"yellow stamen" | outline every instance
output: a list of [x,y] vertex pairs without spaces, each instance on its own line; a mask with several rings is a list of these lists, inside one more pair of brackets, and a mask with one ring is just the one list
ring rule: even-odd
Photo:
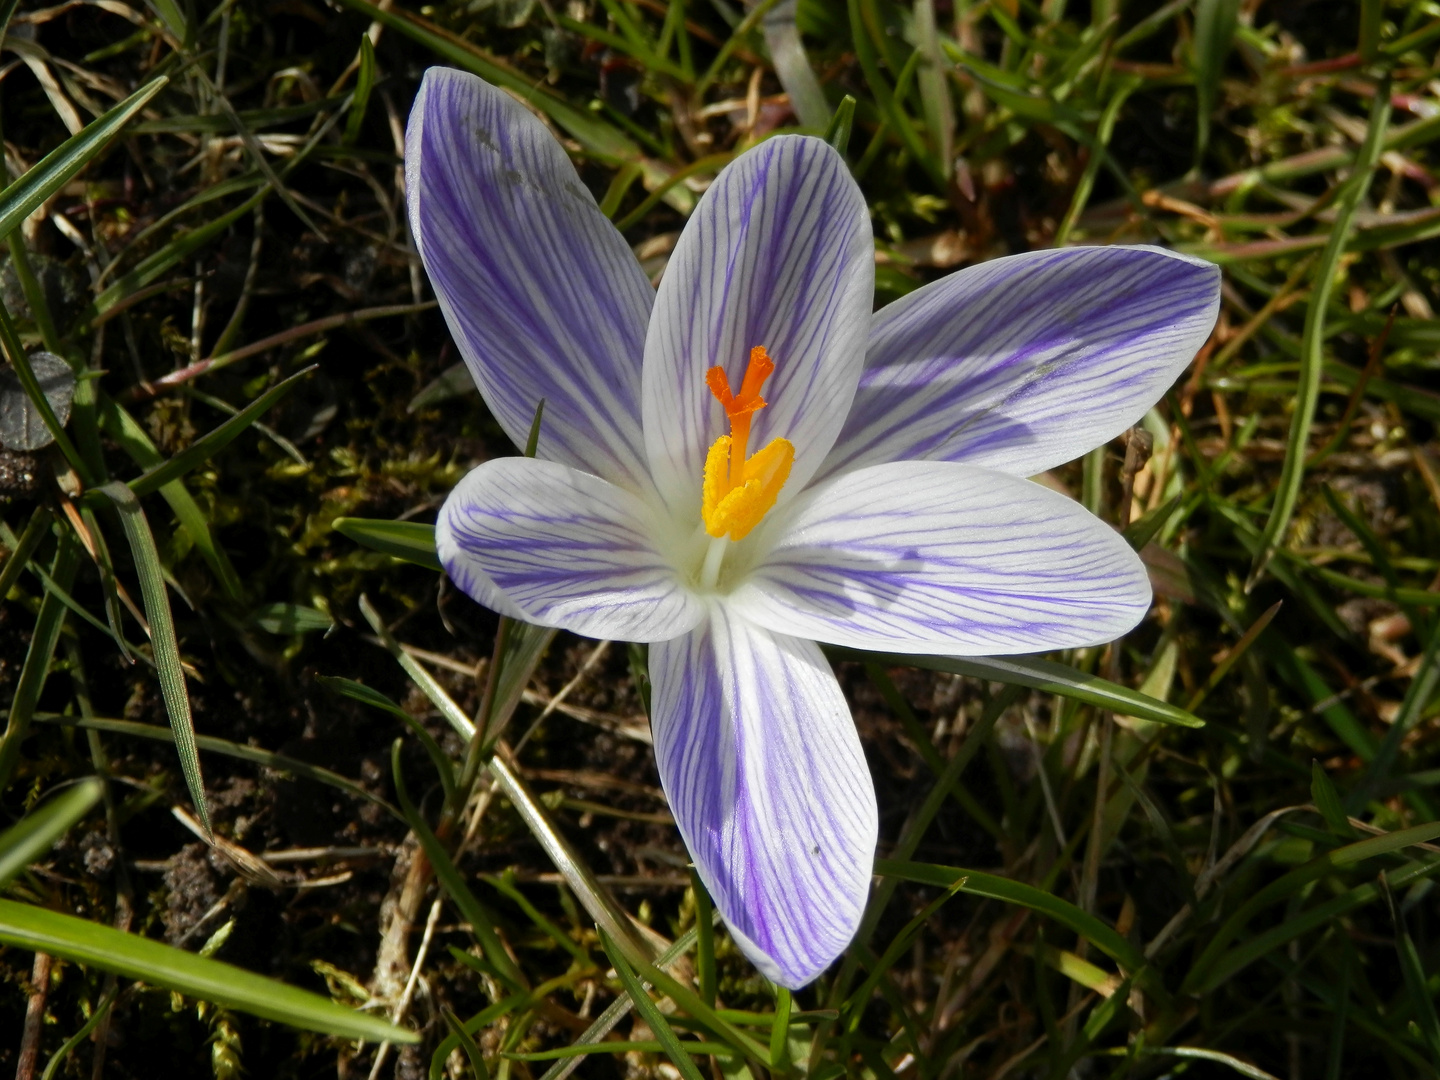
[[711,391],[724,408],[732,432],[717,439],[708,452],[704,472],[702,512],[708,534],[715,538],[729,535],[732,540],[742,540],[770,510],[787,479],[794,459],[794,446],[787,440],[779,437],[752,456],[747,455],[752,414],[767,405],[758,392],[776,366],[762,345],[753,348],[739,394],[732,393],[725,371],[717,366],[707,372],[706,381]]

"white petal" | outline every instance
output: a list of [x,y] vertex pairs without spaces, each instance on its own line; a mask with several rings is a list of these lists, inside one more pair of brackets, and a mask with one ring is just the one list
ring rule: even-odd
[[661,282],[645,346],[643,397],[645,444],[655,481],[673,509],[692,517],[698,507],[705,454],[713,441],[727,431],[723,411],[704,381],[710,366],[724,367],[732,388],[740,388],[752,347],[765,346],[777,367],[761,393],[769,406],[753,416],[751,452],[780,436],[792,441],[797,455],[781,501],[799,492],[829,450],[849,409],[862,363],[873,296],[873,240],[866,205],[842,158],[822,140],[793,135],[769,139],[729,164],[708,189],[685,228]]
[[[703,618],[705,606],[680,579],[664,552],[674,528],[646,502],[628,491],[591,474],[555,463],[523,458],[490,460],[469,473],[448,497],[437,522],[437,549],[443,564],[462,588],[487,581],[528,621],[598,638],[646,642],[685,633]],[[479,602],[490,603],[486,595],[471,593]]]
[[1134,424],[1172,384],[1210,334],[1218,311],[1220,273],[1214,265],[1157,248],[1116,246],[1038,251],[991,261],[959,271],[898,300],[874,314],[865,370],[845,427],[819,474],[824,478],[868,464],[917,459],[960,461],[1027,477],[1077,457]]
[[711,620],[684,637],[651,645],[652,721],[656,757],[667,798],[699,872],[739,946],[764,975],[793,990],[813,980],[850,944],[867,901],[878,831],[878,815],[872,781],[845,698],[827,662],[813,642],[773,634],[749,625],[716,603]]
[[863,649],[955,655],[1001,655],[1101,644],[1130,630],[1147,612],[1152,595],[1143,564],[1120,535],[1068,498],[1041,485],[991,470],[944,462],[901,462],[861,469],[814,490],[774,527],[778,538],[750,577],[730,598],[731,605],[753,620],[776,631]]
[[537,455],[588,470],[636,491],[651,491],[640,425],[640,373],[644,336],[655,294],[624,239],[600,211],[558,142],[529,111],[504,92],[465,72],[431,67],[425,77],[411,113],[406,140],[406,185],[412,232],[454,338],[493,415],[518,447],[524,447],[539,400],[546,402]]

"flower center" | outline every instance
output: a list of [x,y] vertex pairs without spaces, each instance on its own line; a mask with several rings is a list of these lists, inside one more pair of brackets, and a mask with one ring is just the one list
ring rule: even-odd
[[709,369],[705,381],[725,410],[731,433],[718,438],[709,450],[704,469],[702,513],[707,533],[716,538],[743,539],[774,505],[794,462],[794,447],[787,439],[777,438],[750,457],[747,453],[752,415],[767,405],[758,392],[776,366],[762,345],[753,347],[739,393],[733,393],[724,370],[717,366]]

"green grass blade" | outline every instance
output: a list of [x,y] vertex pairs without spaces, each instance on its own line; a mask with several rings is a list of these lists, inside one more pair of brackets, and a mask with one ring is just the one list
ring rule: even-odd
[[215,238],[227,232],[237,221],[246,216],[271,193],[266,185],[239,206],[211,221],[187,232],[144,259],[131,270],[97,295],[79,317],[80,322],[90,322],[105,315],[109,310],[138,290],[154,281],[184,259],[188,258]]
[[[572,1046],[577,1047],[586,1047],[585,1053],[594,1052],[592,1048],[603,1045],[601,1041],[633,1007],[627,995],[611,1003]],[[698,938],[698,928],[692,926],[656,958],[657,965],[664,968],[686,953],[695,945]],[[541,1080],[564,1080],[583,1060],[583,1054],[557,1064],[545,1073]]]
[[686,1080],[703,1080],[702,1075],[659,1009],[639,981],[622,952],[602,927],[599,931],[602,945],[635,1007],[655,1035],[676,1068]]
[[714,915],[713,902],[693,865],[688,869],[695,901],[697,936],[696,976],[702,999],[712,1009],[716,1004],[718,979],[716,966],[713,923]]
[[508,870],[505,875],[483,874],[482,879],[517,905],[543,933],[582,964],[588,966],[594,963],[585,947],[579,944],[560,927],[538,910],[514,883],[512,873]]
[[1406,996],[1414,1014],[1414,1021],[1430,1053],[1436,1068],[1440,1071],[1440,1019],[1437,1015],[1433,997],[1428,985],[1428,976],[1402,914],[1396,906],[1386,876],[1382,873],[1380,880],[1396,932],[1396,948],[1406,990]]
[[761,27],[774,70],[790,101],[796,115],[803,125],[816,129],[824,128],[831,119],[830,107],[805,50],[797,23],[798,3],[794,0],[778,4],[764,16]]
[[6,598],[48,531],[53,519],[48,511],[42,505],[33,512],[25,528],[12,545],[7,530],[6,543],[10,549],[0,567],[0,603]]
[[928,138],[940,168],[948,181],[953,170],[954,154],[954,107],[947,70],[949,62],[940,46],[934,0],[916,0],[914,7],[914,30],[921,59],[916,79]]
[[1440,619],[1436,619],[1418,668],[1411,680],[1399,709],[1391,723],[1356,791],[1351,806],[1357,811],[1391,775],[1405,740],[1424,715],[1440,687]]
[[245,621],[245,625],[254,626],[274,635],[290,635],[329,631],[334,625],[333,619],[323,611],[313,607],[294,603],[276,602],[256,608]]
[[[401,822],[405,820],[399,809],[364,788],[358,783],[322,767],[282,754],[212,736],[198,735],[196,741],[199,748],[210,754],[219,754],[322,783],[379,806]],[[41,713],[36,717],[43,722],[64,724],[92,730],[174,744],[174,732],[167,726],[105,718],[81,718]]]
[[538,86],[528,75],[523,75],[469,43],[402,11],[383,9],[365,0],[343,0],[345,5],[406,36],[457,66],[474,73],[495,85],[514,92],[542,112],[573,137],[590,153],[605,162],[616,165],[640,160],[640,148],[624,134],[582,110],[573,107],[551,92]]
[[[1352,866],[1367,859],[1396,852],[1408,846],[1429,841],[1440,835],[1440,822],[1431,822],[1368,838],[1324,853],[1253,893],[1225,921],[1215,932],[1186,977],[1182,990],[1202,992],[1213,986],[1236,970],[1238,961],[1229,956],[1221,959],[1222,950],[1238,935],[1254,916],[1268,907],[1296,895],[1303,887],[1337,870]],[[1298,919],[1292,919],[1280,929],[1288,931],[1300,923]],[[1253,938],[1247,947],[1254,947]]]
[[[62,600],[54,592],[46,592],[35,622],[24,664],[13,692],[5,730],[0,740],[0,793],[7,788],[19,761],[21,745],[26,737],[45,683],[67,610]],[[50,572],[51,577],[67,590],[72,583],[79,565],[81,550],[78,542],[67,532],[62,535]]]
[[89,1018],[76,1033],[69,1038],[52,1056],[41,1076],[40,1080],[52,1080],[72,1052],[76,1049],[89,1037],[91,1032],[105,1019],[119,992],[118,986],[112,986],[92,1011]]
[[183,451],[128,483],[137,497],[151,493],[182,476],[207,461],[245,431],[267,411],[292,391],[300,380],[316,369],[315,365],[311,365],[274,386],[237,414],[196,441]]
[[26,867],[40,857],[100,800],[103,788],[100,780],[92,777],[81,782],[24,817],[21,821],[0,835],[0,888],[4,887]]
[[837,648],[832,650],[837,657],[890,666],[902,665],[1024,686],[1088,703],[1129,717],[1192,728],[1202,728],[1205,722],[1184,710],[1128,688],[1059,663],[1029,656],[997,657],[952,657],[871,653]]
[[856,100],[852,95],[847,94],[841,101],[824,132],[823,137],[835,150],[843,156],[847,154],[853,128]]
[[1196,157],[1197,163],[1208,146],[1212,119],[1219,96],[1220,81],[1235,33],[1240,4],[1238,0],[1197,0],[1194,25],[1193,65],[1197,99],[1197,124]]
[[[1291,941],[1314,930],[1332,926],[1351,911],[1374,902],[1382,896],[1378,883],[1372,882],[1360,886],[1298,914],[1289,916],[1274,927],[1254,937],[1215,960],[1188,992],[1202,995],[1210,993],[1251,964],[1274,953]],[[1440,857],[1427,862],[1411,862],[1387,874],[1394,887],[1440,873]]]
[[453,767],[434,738],[422,725],[386,696],[365,685],[343,677],[316,675],[317,681],[342,695],[388,712],[400,719],[421,743],[438,775],[444,790],[446,805],[452,805],[455,799],[456,783]]
[[147,4],[175,38],[183,42],[188,40],[188,34],[187,21],[177,0],[146,0]]
[[438,572],[443,570],[436,553],[433,525],[377,519],[342,517],[334,520],[332,527],[347,538],[379,552]]
[[[158,489],[191,541],[211,569],[228,599],[237,602],[243,600],[243,590],[238,574],[225,551],[214,540],[206,516],[181,480],[174,480]],[[153,469],[162,465],[165,460],[141,425],[109,395],[102,393],[99,398],[99,417],[101,426],[142,469]]]
[[650,952],[631,925],[629,917],[609,895],[585,862],[577,856],[569,843],[555,826],[546,809],[513,770],[497,755],[487,767],[532,834],[540,843],[549,857],[591,916],[612,939],[620,942],[637,961],[648,959]]
[[[659,1053],[668,1050],[660,1040],[634,1040],[605,1042],[590,1044],[577,1044],[552,1050],[529,1053],[505,1052],[504,1057],[517,1061],[538,1062],[562,1060],[593,1054],[620,1054],[636,1052]],[[693,1055],[719,1055],[728,1056],[733,1054],[733,1049],[723,1044],[677,1040],[677,1044],[685,1053]]]
[[1355,830],[1350,824],[1341,798],[1333,783],[1318,760],[1312,763],[1312,778],[1311,793],[1315,803],[1330,830],[1337,835],[1349,839],[1355,839]]
[[1314,281],[1302,333],[1302,363],[1283,467],[1271,513],[1262,533],[1248,584],[1253,585],[1268,563],[1273,548],[1284,539],[1299,497],[1309,451],[1309,437],[1319,396],[1324,363],[1325,322],[1339,263],[1349,238],[1354,217],[1369,188],[1378,163],[1391,110],[1390,82],[1387,76],[1377,88],[1364,142],[1356,160],[1355,169],[1339,202],[1329,239],[1316,265]]
[[517,991],[528,990],[528,983],[506,951],[495,930],[493,916],[475,897],[444,847],[415,808],[408,795],[400,766],[399,753],[402,741],[397,738],[392,748],[392,769],[397,799],[410,826],[436,873],[437,878],[470,927],[490,963],[510,989]]
[[374,48],[368,34],[362,34],[360,45],[360,63],[357,75],[356,87],[347,119],[343,140],[346,145],[353,144],[359,136],[376,76],[376,65]]
[[[788,1071],[787,1055],[789,1030],[792,1007],[792,993],[785,987],[776,987],[776,1006],[771,1026],[771,1034],[769,1047],[771,1068],[778,1072]],[[882,961],[879,969],[884,970],[886,966]]]
[[1106,923],[1065,900],[1024,883],[967,869],[886,859],[876,859],[876,872],[889,877],[946,888],[957,887],[962,891],[1023,906],[1054,919],[1074,931],[1133,974],[1146,966],[1145,958],[1133,945]]
[[[472,1035],[494,1021],[527,1006],[531,1000],[531,995],[527,993],[510,995],[493,1004],[465,1021],[462,1026],[466,1033]],[[442,1080],[446,1076],[445,1064],[451,1053],[460,1046],[460,1039],[453,1033],[442,1040],[432,1056],[428,1080]]]
[[[966,879],[963,877],[952,882],[940,896],[931,901],[898,932],[872,967],[868,976],[840,1007],[841,1013],[854,1013],[866,1007],[876,987],[911,944],[916,935],[922,930],[931,917],[963,888]],[[772,1037],[772,1059],[775,1051],[775,1044]]]
[[477,1080],[488,1080],[489,1073],[481,1050],[458,1017],[448,1007],[442,1007],[442,1015],[447,1027],[465,1054]]
[[920,53],[916,50],[902,72],[897,74],[896,88],[892,90],[881,73],[875,45],[870,36],[862,10],[863,0],[848,0],[848,7],[856,56],[865,75],[865,80],[882,114],[910,153],[922,167],[938,190],[945,190],[947,181],[944,170],[925,146],[901,103],[906,73],[912,74],[920,59]]
[[1360,9],[1360,22],[1357,52],[1362,63],[1368,64],[1373,62],[1379,55],[1383,13],[1383,0],[1361,0]]
[[177,753],[198,817],[208,833],[211,829],[188,695],[163,574],[153,535],[138,498],[127,485],[113,481],[97,489],[114,503],[120,514],[140,581],[142,601],[151,630],[153,652],[161,685],[162,695],[174,734]]
[[519,704],[537,666],[557,633],[555,629],[511,620],[501,659],[502,664],[490,710],[487,737],[492,739],[502,732]]
[[60,145],[17,180],[0,197],[0,239],[5,239],[35,210],[100,154],[117,134],[169,81],[161,77],[150,82]]
[[405,1043],[418,1042],[416,1033],[393,1026],[381,1018],[352,1010],[322,997],[220,961],[206,958],[145,938],[71,916],[12,901],[0,899],[0,942],[22,949],[40,951],[157,986],[201,1000],[208,1001],[294,1027],[350,1038]]

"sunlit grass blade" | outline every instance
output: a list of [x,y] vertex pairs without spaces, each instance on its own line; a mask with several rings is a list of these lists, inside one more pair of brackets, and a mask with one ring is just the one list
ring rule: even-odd
[[408,37],[459,67],[478,75],[493,84],[514,92],[545,114],[573,137],[588,151],[605,161],[616,164],[638,160],[641,156],[638,146],[624,134],[597,118],[568,104],[561,98],[477,47],[409,13],[379,7],[364,0],[342,0],[346,5],[374,20]]
[[439,572],[443,570],[436,552],[433,525],[380,519],[342,517],[334,520],[332,526],[337,532],[358,543],[387,555]]
[[824,128],[831,119],[831,111],[823,90],[806,53],[797,23],[798,3],[793,2],[776,4],[763,18],[761,27],[774,70],[789,98],[796,115],[802,124],[815,129]]
[[[159,494],[165,499],[189,538],[211,569],[227,598],[237,602],[243,599],[243,590],[238,574],[225,551],[216,542],[210,530],[207,517],[181,480],[173,480],[160,487]],[[142,469],[159,468],[166,461],[140,423],[111,397],[102,393],[99,398],[98,413],[101,426]]]
[[11,185],[0,197],[0,239],[6,238],[24,219],[104,151],[105,147],[144,106],[167,84],[168,79],[161,77],[153,80],[55,149]]
[[488,768],[531,832],[589,913],[612,940],[619,942],[636,961],[648,960],[653,952],[631,925],[629,917],[610,895],[556,827],[544,805],[537,799],[513,769],[497,756],[489,763]]
[[1253,586],[1268,563],[1275,546],[1283,542],[1299,496],[1308,455],[1310,433],[1319,396],[1324,363],[1325,328],[1328,305],[1335,286],[1338,265],[1346,247],[1355,213],[1364,199],[1377,166],[1391,110],[1389,77],[1378,86],[1369,119],[1365,140],[1357,156],[1355,170],[1341,196],[1329,238],[1316,264],[1314,281],[1302,333],[1302,363],[1284,462],[1271,511],[1263,531],[1247,585]]
[[1193,65],[1197,99],[1196,155],[1198,160],[1207,148],[1224,66],[1235,32],[1239,7],[1239,0],[1197,0],[1193,47]]
[[113,972],[201,1000],[209,1001],[294,1027],[352,1038],[407,1043],[419,1041],[416,1033],[395,1027],[381,1018],[355,1011],[314,994],[227,964],[82,919],[9,900],[0,900],[0,941],[15,948],[46,952],[73,962]]
[[847,94],[837,107],[822,136],[835,150],[843,156],[847,154],[853,128],[856,100],[852,95]]
[[195,441],[184,450],[129,483],[131,490],[138,496],[148,494],[179,478],[208,460],[238,437],[272,407],[293,390],[300,380],[316,369],[313,365],[293,375],[271,388],[233,417]]
[[536,669],[557,633],[555,629],[512,620],[505,640],[501,667],[490,709],[488,737],[492,739],[502,732],[518,705]]
[[347,144],[353,144],[357,139],[364,121],[370,96],[374,86],[376,75],[375,51],[368,34],[362,34],[360,44],[360,62],[357,74],[355,92],[350,104],[343,141]]
[[89,777],[25,816],[21,821],[0,835],[0,888],[6,885],[27,866],[38,859],[100,800],[103,786],[98,779]]
[[160,559],[147,519],[136,495],[127,485],[113,481],[97,489],[115,504],[128,539],[140,583],[142,600],[151,632],[151,640],[163,698],[174,734],[177,753],[199,819],[208,833],[211,829],[188,695]]
[[792,1010],[792,996],[790,990],[784,987],[775,987],[776,1006],[771,1026],[770,1051],[770,1065],[773,1071],[782,1074],[790,1069],[788,1060],[790,1025]]
[[602,945],[635,1007],[652,1031],[675,1067],[686,1080],[703,1080],[700,1072],[663,1015],[640,983],[622,951],[603,929],[599,930]]
[[903,70],[897,73],[895,87],[891,88],[880,70],[876,47],[872,37],[870,23],[879,18],[867,0],[848,0],[851,29],[857,58],[865,74],[867,84],[882,114],[907,149],[924,169],[937,189],[944,190],[946,185],[945,171],[923,143],[902,103],[907,77],[912,78],[921,58],[919,51],[915,51]]
[[963,658],[901,654],[862,653],[854,650],[835,648],[833,652],[841,658],[862,660],[887,666],[908,666],[1025,686],[1092,704],[1123,715],[1155,722],[1193,728],[1202,728],[1205,722],[1184,710],[1128,688],[1056,662],[1028,656]]

